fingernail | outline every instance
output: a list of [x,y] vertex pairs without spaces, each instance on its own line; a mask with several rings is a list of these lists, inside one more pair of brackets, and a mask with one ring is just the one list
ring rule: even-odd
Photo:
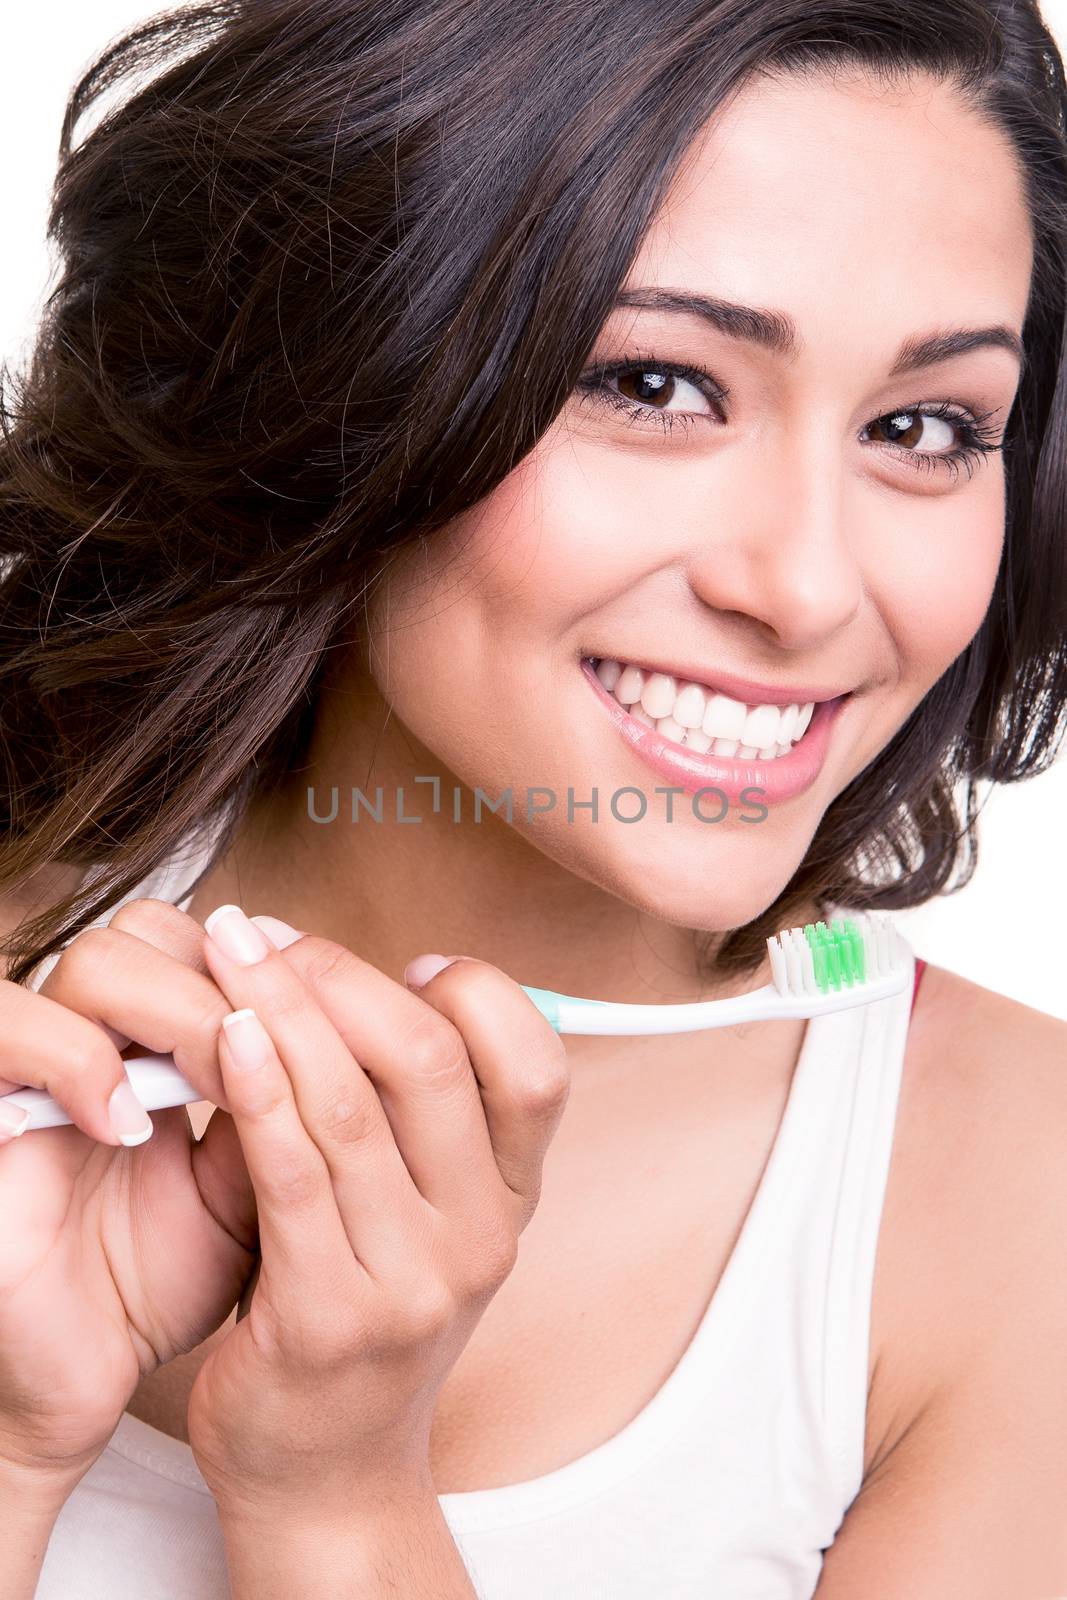
[[404,973],[405,984],[410,988],[421,988],[434,976],[459,958],[430,953],[421,955],[413,959],[406,967]]
[[26,1108],[0,1101],[0,1140],[5,1140],[17,1137],[24,1132],[30,1120],[31,1114]]
[[269,1061],[271,1046],[269,1036],[253,1009],[245,1008],[226,1015],[223,1020],[227,1041],[236,1066],[243,1071],[254,1071],[265,1065]]
[[205,930],[226,956],[242,965],[253,965],[265,958],[272,950],[272,945],[263,932],[248,919],[240,907],[230,904],[224,904],[213,911],[204,922]]
[[123,1145],[136,1146],[146,1141],[153,1133],[153,1125],[146,1111],[138,1100],[128,1079],[124,1078],[109,1097],[109,1116],[112,1129]]
[[249,920],[259,927],[278,949],[283,949],[303,936],[302,932],[295,929],[283,921],[269,915],[256,915]]

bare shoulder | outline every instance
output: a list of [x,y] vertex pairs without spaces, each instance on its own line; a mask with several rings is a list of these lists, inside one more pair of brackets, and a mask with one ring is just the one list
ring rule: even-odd
[[880,1600],[1008,1600],[1049,1600],[1067,1592],[1067,1025],[936,966],[925,973],[909,1034],[876,1260],[872,1315],[872,1362],[863,1481],[827,1551],[816,1600],[846,1600],[876,1592]]
[[936,1394],[980,1371],[1002,1366],[1001,1380],[1025,1390],[1028,1340],[1032,1346],[1034,1383],[1043,1381],[1039,1352],[1031,1338],[1034,1328],[1067,1328],[1063,1290],[1067,1258],[1067,1023],[931,964],[924,973],[909,1035],[878,1246],[872,1307],[872,1359],[866,1458],[867,1473],[877,1470]]

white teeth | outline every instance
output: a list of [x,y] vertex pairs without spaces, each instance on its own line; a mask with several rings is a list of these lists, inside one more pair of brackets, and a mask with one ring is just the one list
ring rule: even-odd
[[640,701],[644,682],[644,675],[640,668],[626,665],[614,689],[615,698],[625,707]]
[[677,692],[676,680],[671,676],[654,672],[647,678],[641,692],[641,703],[650,716],[657,720],[672,715]]
[[720,694],[713,694],[708,699],[702,726],[703,730],[714,738],[740,741],[747,715],[747,709],[745,704]]
[[648,671],[610,657],[596,661],[595,670],[599,681],[634,718],[671,741],[702,754],[711,751],[724,758],[774,760],[788,754],[806,732],[814,711],[814,703],[781,707],[768,704],[747,705],[690,680],[676,678],[671,674]]
[[759,705],[748,712],[741,737],[743,744],[755,746],[758,751],[776,744],[779,738],[780,716],[778,709],[771,705]]
[[704,691],[697,683],[683,683],[679,688],[672,713],[676,721],[685,728],[694,730],[701,729],[706,706],[706,696]]

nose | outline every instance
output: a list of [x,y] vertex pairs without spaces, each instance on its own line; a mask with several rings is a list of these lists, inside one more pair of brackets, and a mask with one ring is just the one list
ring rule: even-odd
[[766,439],[739,454],[728,486],[721,479],[691,553],[688,572],[691,587],[702,602],[719,613],[732,613],[759,621],[783,648],[804,652],[827,643],[857,615],[863,599],[864,585],[854,521],[859,508],[849,489],[841,458],[825,435],[817,443],[808,431],[770,443]]

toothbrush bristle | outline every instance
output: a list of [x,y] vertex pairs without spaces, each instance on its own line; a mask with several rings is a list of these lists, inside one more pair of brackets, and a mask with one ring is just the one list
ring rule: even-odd
[[766,940],[774,985],[783,997],[827,993],[889,976],[902,960],[902,947],[895,929],[886,914],[870,912],[806,925],[802,928],[786,929]]

